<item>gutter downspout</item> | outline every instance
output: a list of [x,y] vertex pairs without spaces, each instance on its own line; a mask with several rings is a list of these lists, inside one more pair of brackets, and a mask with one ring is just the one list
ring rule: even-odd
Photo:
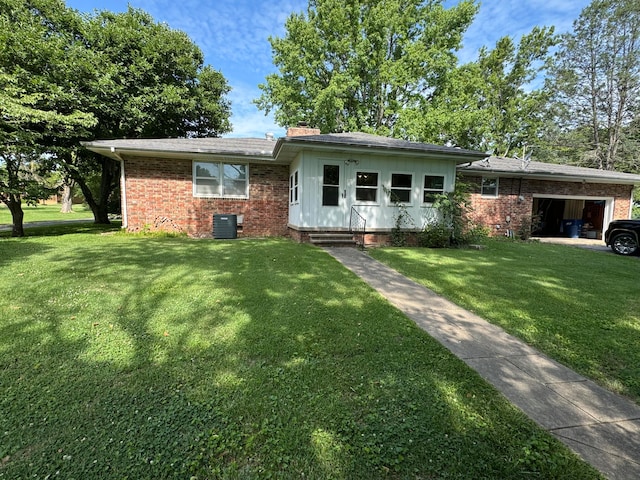
[[630,201],[629,210],[627,218],[631,219],[633,214],[634,200],[634,194],[637,189],[638,191],[639,186],[638,185],[634,185],[631,190],[630,197]]
[[125,166],[123,158],[116,152],[116,148],[112,146],[110,150],[113,156],[119,161],[121,169],[120,179],[121,197],[121,201],[122,223],[121,228],[126,229],[128,225],[127,204],[126,190],[125,175]]

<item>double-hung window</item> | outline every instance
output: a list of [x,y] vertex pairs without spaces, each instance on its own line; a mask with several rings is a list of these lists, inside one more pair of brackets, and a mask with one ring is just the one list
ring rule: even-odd
[[234,164],[219,162],[207,162],[197,161],[193,163],[193,194],[197,197],[217,197],[248,198],[248,166],[243,164]]
[[498,177],[483,177],[482,180],[481,191],[481,195],[487,197],[498,197]]
[[340,167],[337,165],[323,165],[323,179],[322,202],[322,206],[339,206],[340,175]]
[[432,203],[436,200],[436,195],[444,193],[444,176],[430,175],[425,175],[424,180],[423,199],[423,203]]
[[394,174],[391,175],[391,201],[395,203],[402,203],[407,204],[411,203],[412,181],[412,174]]
[[356,201],[371,202],[376,202],[379,185],[378,180],[379,180],[379,176],[377,172],[370,172],[358,171],[356,174]]
[[299,190],[298,182],[299,184],[298,169],[290,177],[290,204],[298,203],[298,188]]

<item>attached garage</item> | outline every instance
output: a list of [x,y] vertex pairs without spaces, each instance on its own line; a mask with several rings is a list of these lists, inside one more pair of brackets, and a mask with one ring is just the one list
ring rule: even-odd
[[534,236],[578,236],[588,238],[601,239],[610,221],[623,218],[630,218],[631,213],[633,189],[640,184],[640,175],[537,162],[524,162],[517,159],[498,157],[491,157],[487,159],[459,166],[458,172],[463,181],[471,185],[472,216],[475,221],[489,227],[493,235],[515,235],[524,227],[532,224]]
[[532,233],[537,236],[546,236],[550,237],[561,236],[568,236],[572,237],[581,236],[588,238],[601,239],[605,223],[609,223],[612,219],[614,198],[581,197],[575,198],[568,196],[534,196],[532,214],[539,218],[538,227]]

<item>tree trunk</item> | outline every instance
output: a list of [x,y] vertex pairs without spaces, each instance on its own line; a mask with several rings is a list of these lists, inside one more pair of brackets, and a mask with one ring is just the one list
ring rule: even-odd
[[108,209],[106,203],[101,203],[97,205],[97,210],[93,212],[94,214],[94,223],[99,224],[109,224],[111,223],[108,216]]
[[80,187],[88,206],[91,208],[94,218],[94,224],[110,224],[106,210],[106,206],[100,204],[96,201],[94,196],[92,192],[84,180],[78,177],[77,182]]
[[12,230],[12,237],[24,237],[24,228],[23,223],[24,213],[21,207],[21,199],[19,195],[11,194],[10,193],[7,204],[12,216],[13,225]]
[[64,182],[63,187],[62,199],[61,204],[61,213],[73,213],[73,194],[72,190],[75,182],[73,180],[69,180]]
[[69,172],[75,181],[80,188],[88,205],[91,209],[94,216],[94,224],[111,224],[108,215],[108,200],[112,193],[118,185],[119,177],[119,164],[111,159],[100,158],[101,168],[101,175],[100,190],[97,196],[93,194],[86,181],[81,175],[71,169]]

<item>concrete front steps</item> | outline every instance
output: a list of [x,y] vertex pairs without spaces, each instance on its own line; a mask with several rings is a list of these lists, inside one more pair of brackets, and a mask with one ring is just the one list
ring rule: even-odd
[[349,233],[309,233],[309,239],[310,243],[323,246],[337,246],[354,247],[357,245],[353,234]]

